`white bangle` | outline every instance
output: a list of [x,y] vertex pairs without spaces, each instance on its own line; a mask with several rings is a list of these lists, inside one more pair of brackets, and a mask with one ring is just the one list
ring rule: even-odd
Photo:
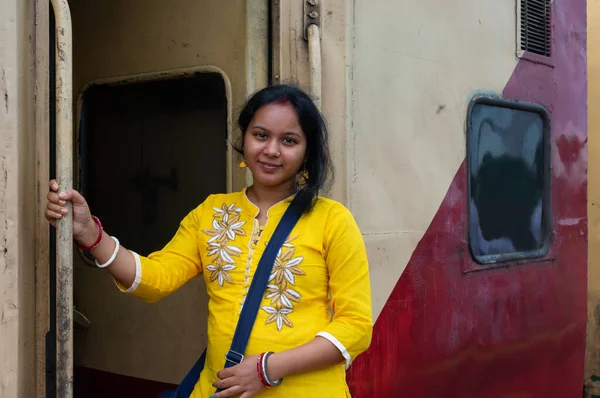
[[112,264],[116,258],[117,255],[119,251],[120,245],[119,240],[115,237],[111,236],[111,238],[115,243],[115,247],[114,251],[112,255],[106,263],[102,264],[99,264],[95,259],[96,266],[100,268],[105,268]]

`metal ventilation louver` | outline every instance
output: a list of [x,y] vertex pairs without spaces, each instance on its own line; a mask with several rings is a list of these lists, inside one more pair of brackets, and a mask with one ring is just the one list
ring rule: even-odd
[[522,51],[526,51],[549,57],[551,54],[551,6],[552,0],[520,0],[520,31],[521,29],[520,46]]

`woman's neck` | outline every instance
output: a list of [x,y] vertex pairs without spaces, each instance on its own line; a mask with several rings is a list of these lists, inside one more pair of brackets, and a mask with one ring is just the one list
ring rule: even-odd
[[267,209],[279,202],[287,198],[295,193],[297,189],[295,182],[291,182],[274,187],[266,187],[256,183],[249,188],[247,192],[250,200],[261,209]]

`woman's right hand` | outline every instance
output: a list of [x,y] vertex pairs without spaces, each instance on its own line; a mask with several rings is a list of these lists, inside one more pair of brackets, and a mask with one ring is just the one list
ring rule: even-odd
[[98,227],[92,218],[90,210],[85,199],[78,191],[71,189],[61,193],[57,193],[59,187],[57,182],[53,179],[49,183],[50,190],[47,196],[48,201],[45,215],[47,220],[56,228],[56,221],[68,213],[66,205],[67,201],[71,201],[73,212],[73,239],[83,246],[90,246],[95,242],[98,236]]

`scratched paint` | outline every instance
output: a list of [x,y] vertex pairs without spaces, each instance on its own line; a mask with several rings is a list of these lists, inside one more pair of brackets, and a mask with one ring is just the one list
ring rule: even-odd
[[503,97],[542,104],[551,111],[552,205],[554,235],[548,255],[541,260],[482,269],[471,259],[467,246],[466,164],[459,167],[436,214],[413,253],[407,267],[398,281],[375,324],[373,342],[368,352],[356,360],[349,372],[352,395],[357,398],[383,396],[480,398],[513,396],[576,397],[582,394],[586,317],[587,215],[586,206],[587,127],[586,106],[586,37],[585,0],[575,0],[570,2],[554,2],[554,38],[553,67],[524,60],[519,62],[503,91]]

